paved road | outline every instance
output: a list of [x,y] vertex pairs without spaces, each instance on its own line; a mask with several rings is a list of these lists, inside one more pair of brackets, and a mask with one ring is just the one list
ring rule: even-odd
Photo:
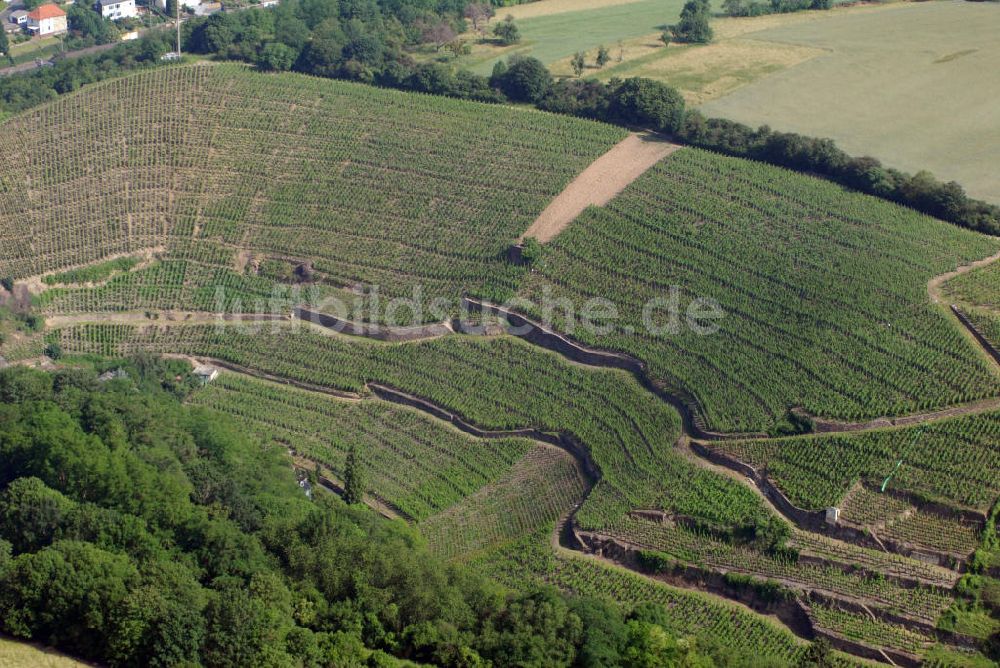
[[[99,44],[96,46],[89,46],[85,49],[78,49],[75,51],[68,51],[58,56],[59,59],[66,58],[78,58],[114,48],[122,42],[113,42],[110,44]],[[0,76],[5,76],[9,74],[16,74],[19,72],[26,72],[45,65],[50,64],[53,60],[43,60],[41,61],[33,60],[26,63],[0,69]]]
[[[94,54],[109,50],[123,43],[124,42],[114,42],[114,43],[98,45],[76,50],[65,52],[57,56],[58,59],[69,58],[76,58]],[[51,60],[38,62],[33,60],[25,63],[0,69],[0,76],[4,76],[33,70],[51,62]],[[174,29],[174,23],[165,23],[148,28],[139,28],[137,31],[140,37],[150,30],[165,29]]]
[[[108,44],[98,45],[64,53],[59,56],[59,59],[66,58],[76,58],[109,50],[122,43],[116,42]],[[0,76],[4,76],[32,70],[51,62],[43,59],[41,66],[38,61],[31,61],[6,68],[0,69]]]

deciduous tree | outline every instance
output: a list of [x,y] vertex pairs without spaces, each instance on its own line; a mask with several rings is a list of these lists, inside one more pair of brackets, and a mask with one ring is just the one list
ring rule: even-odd
[[610,60],[610,56],[607,48],[603,44],[599,46],[598,51],[596,58],[596,64],[598,68],[603,68]]
[[696,43],[709,43],[713,37],[713,32],[709,24],[710,16],[710,6],[708,0],[688,0],[682,10],[679,23],[670,27],[674,39],[679,42]]
[[490,19],[495,15],[495,11],[490,3],[474,2],[466,6],[463,15],[472,22],[473,29],[477,31],[482,31],[489,22]]
[[511,45],[519,42],[521,38],[519,30],[515,24],[512,16],[508,15],[505,20],[494,27],[493,32],[502,45]]
[[454,41],[457,35],[449,23],[444,21],[426,26],[422,31],[421,37],[424,42],[434,44],[436,50],[440,50],[444,45]]
[[262,48],[257,61],[258,68],[267,71],[285,71],[290,70],[298,55],[291,47],[279,42],[272,42],[267,44]]

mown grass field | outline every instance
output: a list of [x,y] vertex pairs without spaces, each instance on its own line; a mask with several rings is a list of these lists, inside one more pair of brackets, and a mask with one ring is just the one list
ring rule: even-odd
[[1000,112],[995,102],[1000,93],[1000,78],[984,75],[995,70],[1000,48],[996,35],[1000,27],[1000,8],[995,3],[948,1],[891,5],[875,11],[849,12],[753,33],[754,39],[825,50],[826,54],[738,89],[701,107],[705,114],[730,118],[753,125],[766,124],[777,129],[833,138],[849,153],[875,156],[894,167],[910,171],[927,169],[943,180],[958,180],[973,196],[1000,203],[1000,187],[993,168],[1000,145]]
[[497,60],[506,58],[515,53],[535,57],[547,64],[572,56],[575,52],[593,50],[603,44],[609,49],[613,58],[617,57],[619,42],[662,31],[665,26],[676,22],[684,3],[680,0],[637,0],[630,2],[588,2],[579,7],[557,0],[542,1],[509,8],[497,8],[497,21],[508,15],[514,16],[522,37],[520,44],[504,48],[491,45],[474,46],[473,54],[460,59],[459,63],[480,74],[489,74]]
[[[597,68],[595,61],[597,53],[596,48],[585,51],[587,67],[582,76],[606,81],[613,77],[623,78],[637,76],[663,81],[677,88],[691,105],[698,105],[726,94],[756,80],[826,53],[821,48],[766,40],[758,37],[758,33],[767,29],[826,19],[839,13],[872,11],[871,7],[850,7],[821,12],[801,12],[745,18],[717,17],[711,23],[714,34],[713,42],[707,45],[663,44],[658,31],[625,40],[612,51],[612,61],[603,68]],[[553,73],[564,76],[574,75],[570,56],[550,64]]]

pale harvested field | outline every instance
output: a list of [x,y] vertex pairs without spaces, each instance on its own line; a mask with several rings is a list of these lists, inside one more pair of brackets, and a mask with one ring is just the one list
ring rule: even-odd
[[974,196],[1000,203],[1000,179],[996,167],[1000,146],[1000,44],[1000,4],[948,1],[905,4],[838,13],[828,18],[785,25],[752,33],[753,39],[825,51],[822,55],[758,80],[703,105],[706,115],[726,117],[752,125],[767,124],[772,128],[834,138],[848,153],[875,155],[889,165],[909,171],[927,169],[943,180],[957,180]]
[[510,15],[518,20],[563,13],[576,12],[635,3],[642,0],[538,0],[540,1],[505,7],[496,8],[498,18]]
[[35,645],[5,637],[0,637],[0,668],[85,668],[90,665],[65,656],[53,650],[41,648]]
[[[588,69],[583,76],[604,80],[636,76],[646,77],[666,82],[679,89],[689,104],[698,105],[722,96],[764,77],[828,53],[824,48],[761,39],[757,33],[777,28],[825,20],[845,14],[860,14],[883,10],[888,6],[854,6],[837,8],[824,12],[803,12],[747,18],[717,18],[711,23],[716,37],[710,45],[689,45],[675,44],[665,47],[660,39],[660,31],[625,40],[611,49],[612,61],[603,69],[595,68],[596,48],[586,52]],[[572,76],[571,56],[552,63],[550,67],[556,75]]]

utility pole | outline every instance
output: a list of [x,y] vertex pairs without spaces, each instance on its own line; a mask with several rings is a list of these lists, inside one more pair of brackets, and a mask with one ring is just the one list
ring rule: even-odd
[[181,36],[180,13],[180,7],[181,3],[180,0],[175,0],[176,28],[176,50],[178,58],[179,59],[181,55]]

